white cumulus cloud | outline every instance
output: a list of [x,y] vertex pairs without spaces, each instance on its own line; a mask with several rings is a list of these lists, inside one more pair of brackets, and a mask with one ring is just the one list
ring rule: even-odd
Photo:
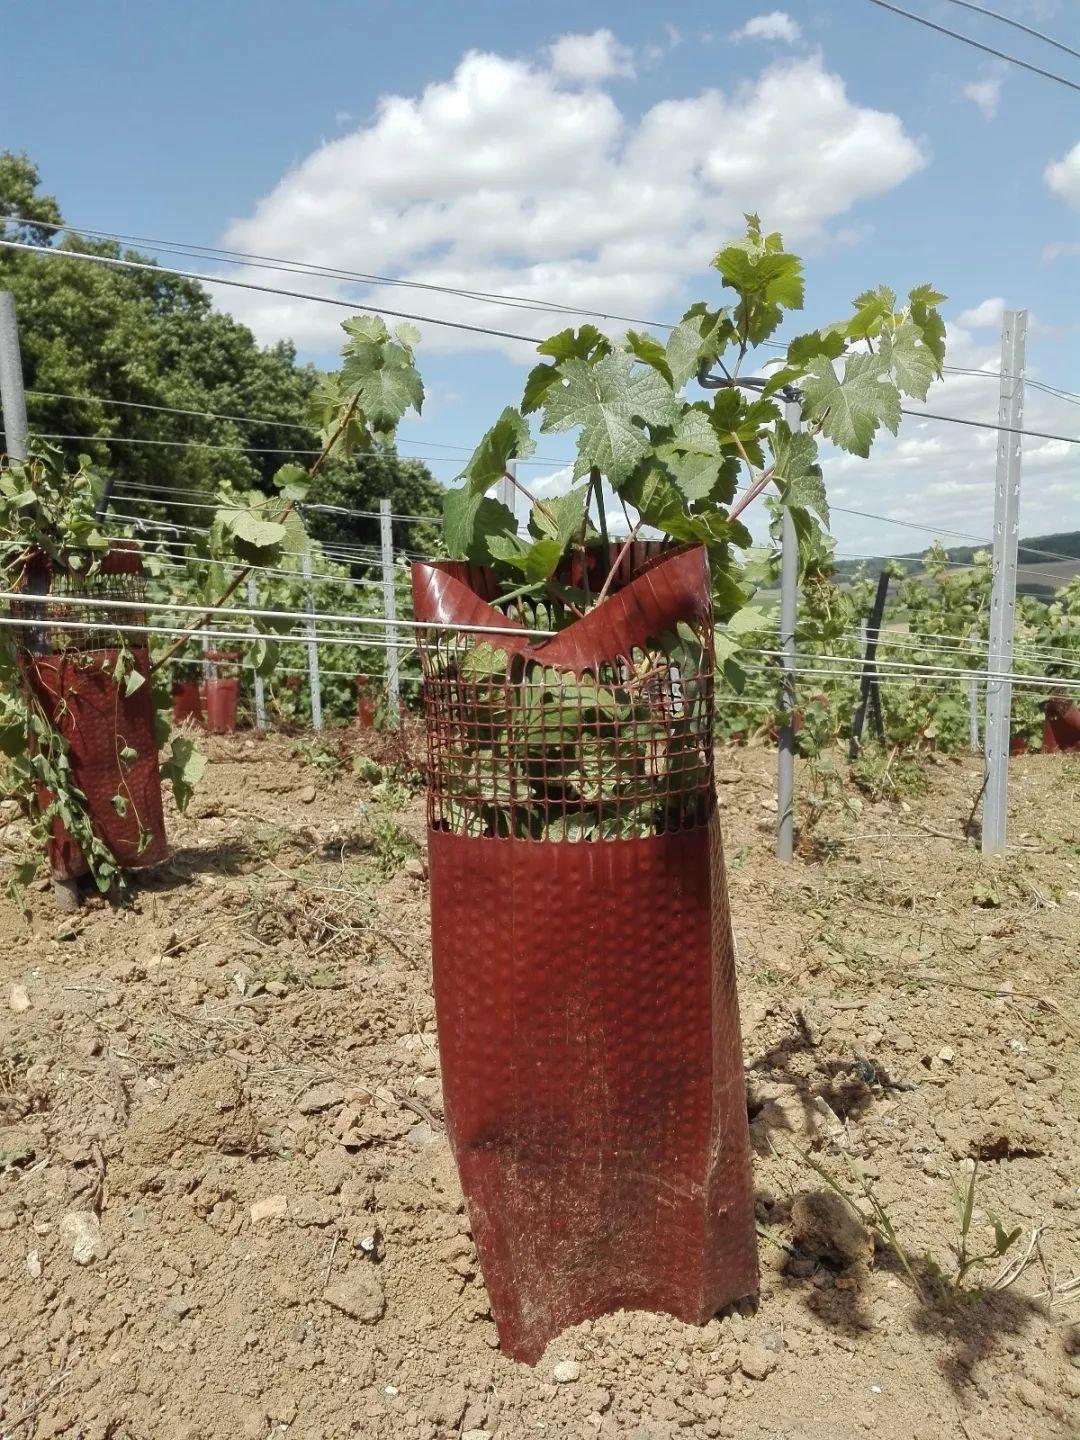
[[771,11],[753,17],[731,35],[731,40],[738,41],[747,39],[768,40],[778,40],[791,44],[796,42],[801,36],[801,28],[791,16],[782,11]]
[[997,112],[1000,100],[1003,80],[1001,75],[993,74],[969,83],[962,87],[962,96],[976,105],[986,120],[993,119]]
[[957,324],[968,329],[995,328],[1000,327],[1005,305],[1004,299],[1000,297],[992,297],[983,301],[978,305],[961,313],[957,320]]
[[572,33],[560,35],[549,48],[552,72],[561,79],[574,83],[592,85],[617,76],[633,77],[635,73],[632,50],[619,42],[609,29],[600,29],[590,34]]
[[[230,224],[223,241],[229,248],[290,257],[310,264],[505,296],[506,304],[375,284],[362,291],[337,279],[305,279],[289,286],[525,335],[549,334],[561,317],[530,314],[509,297],[551,300],[596,311],[665,320],[685,298],[688,279],[699,283],[718,244],[742,228],[742,211],[756,210],[792,244],[823,246],[853,233],[850,223],[832,227],[864,201],[899,186],[926,162],[897,115],[857,102],[818,56],[780,61],[730,87],[667,99],[631,119],[602,88],[570,84],[548,51],[541,63],[470,51],[449,78],[432,83],[417,95],[387,95],[368,123],[313,150],[247,216]],[[291,336],[302,348],[323,352],[337,347],[340,313],[330,307],[230,290],[219,297],[265,341]],[[427,326],[425,346],[444,349],[496,347],[524,363],[529,351],[518,344]],[[278,272],[250,274],[250,278],[286,289]]]
[[1080,209],[1080,141],[1062,158],[1048,164],[1044,172],[1044,178],[1048,187],[1074,209]]

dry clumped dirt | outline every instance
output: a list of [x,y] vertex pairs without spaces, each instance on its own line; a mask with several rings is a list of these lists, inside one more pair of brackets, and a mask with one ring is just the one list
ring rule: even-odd
[[[927,796],[825,812],[806,855],[785,869],[772,859],[775,755],[755,747],[720,754],[720,787],[738,952],[761,1240],[762,1297],[695,1330],[662,1316],[621,1313],[567,1331],[532,1370],[501,1357],[443,1128],[430,972],[421,797],[416,789],[318,763],[281,737],[208,741],[212,763],[187,817],[169,816],[175,856],[120,910],[93,903],[73,918],[57,917],[48,894],[32,892],[30,918],[0,900],[0,1436],[20,1440],[399,1440],[740,1436],[740,1440],[927,1440],[1070,1436],[1080,1390],[1077,1126],[1080,869],[1080,763],[1061,757],[1019,757],[1012,765],[1012,854],[984,863],[962,834],[979,780],[976,760],[930,766]],[[854,1191],[851,1156],[886,1209],[920,1280],[927,1250],[946,1266],[957,1229],[952,1186],[980,1162],[973,1234],[984,1245],[990,1212],[1023,1236],[983,1280],[1028,1255],[1015,1284],[945,1309],[920,1302],[901,1268],[828,1188],[806,1155]]]

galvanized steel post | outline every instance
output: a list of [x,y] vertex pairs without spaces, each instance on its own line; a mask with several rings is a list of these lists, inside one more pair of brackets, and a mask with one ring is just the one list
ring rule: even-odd
[[386,621],[387,661],[387,723],[390,728],[400,728],[400,696],[396,620],[395,574],[391,508],[390,498],[380,500],[381,551],[384,617]]
[[1011,681],[1004,677],[1012,670],[1016,588],[1021,464],[1021,428],[1023,416],[1024,376],[1028,312],[1007,310],[1003,316],[999,400],[999,430],[997,452],[993,565],[986,691],[985,741],[986,775],[982,822],[982,850],[984,854],[1003,853],[1006,843],[1008,766],[1011,724]]
[[10,458],[20,462],[27,458],[28,429],[19,339],[14,296],[10,292],[0,291],[0,403],[2,410],[5,439],[4,449]]
[[[779,731],[778,778],[778,858],[786,863],[792,860],[794,851],[794,770],[795,748],[794,718],[795,698],[795,638],[798,580],[798,540],[790,512],[785,506],[782,518],[781,592],[779,644],[781,673],[780,706],[787,716]],[[795,431],[801,424],[801,406],[796,400],[785,404],[785,414],[788,425]]]
[[317,731],[321,731],[323,727],[320,678],[313,589],[311,584],[312,574],[311,548],[303,554],[302,565],[304,578],[308,583],[306,589],[306,604],[307,616],[306,627],[309,638],[307,642],[310,686],[310,702],[312,726]]
[[[265,709],[265,688],[263,676],[256,671],[254,678],[255,717],[257,729],[265,729],[266,718]],[[254,609],[258,606],[257,586],[255,578],[252,574],[247,581],[247,598],[249,608]]]

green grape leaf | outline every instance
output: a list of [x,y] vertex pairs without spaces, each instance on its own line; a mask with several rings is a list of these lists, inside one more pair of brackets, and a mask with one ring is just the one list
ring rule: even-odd
[[713,426],[725,447],[725,453],[737,455],[741,459],[743,450],[751,464],[760,467],[765,463],[761,437],[763,427],[781,418],[781,410],[771,398],[760,398],[748,402],[737,390],[729,388],[716,392],[710,407]]
[[548,391],[560,378],[560,370],[557,364],[541,363],[532,368],[527,378],[523,393],[521,408],[523,414],[533,413],[540,408]]
[[787,360],[790,365],[803,366],[816,356],[823,354],[833,359],[838,358],[844,352],[845,346],[844,338],[837,330],[827,331],[815,330],[796,337],[788,345]]
[[[722,622],[728,620],[739,611],[746,603],[748,593],[739,582],[737,575],[732,570],[715,567],[712,573],[712,595],[715,618]],[[741,545],[745,545],[744,541],[737,541]]]
[[530,456],[535,447],[531,437],[528,423],[517,409],[508,405],[494,424],[483,437],[461,474],[468,482],[468,489],[472,494],[483,493],[503,476],[511,459]]
[[256,674],[265,678],[271,675],[276,668],[280,658],[280,642],[261,635],[252,648],[252,663]]
[[801,262],[797,256],[780,251],[770,252],[737,243],[722,248],[713,260],[714,267],[720,271],[723,283],[736,289],[745,295],[759,296],[764,303],[790,309],[802,309],[805,294]]
[[284,554],[294,556],[302,555],[310,548],[311,542],[302,517],[296,510],[292,510],[280,523],[284,526],[285,532],[282,548]]
[[563,363],[561,384],[551,387],[545,396],[542,432],[560,432],[580,426],[575,478],[595,467],[616,487],[627,478],[650,448],[646,435],[637,420],[653,426],[673,423],[680,410],[671,386],[655,369],[638,369],[626,355],[608,355],[591,364],[576,358]]
[[206,767],[206,757],[197,749],[193,740],[182,735],[174,735],[171,742],[169,756],[161,764],[161,777],[171,783],[178,810],[184,811],[194,791],[194,787],[202,777]]
[[785,310],[801,310],[804,300],[804,285],[802,263],[798,257],[783,250],[780,236],[775,233],[762,237],[759,228],[750,220],[746,239],[723,247],[714,258],[713,264],[720,272],[723,283],[735,289],[740,297],[734,313],[735,329],[740,338],[753,345],[759,344],[777,329]]
[[488,538],[487,544],[489,552],[493,558],[504,563],[521,572],[527,581],[534,582],[546,580],[553,574],[563,554],[564,546],[554,539],[541,539],[529,544],[516,536],[496,535]]
[[706,511],[699,514],[689,514],[683,497],[664,467],[653,463],[651,459],[630,478],[623,490],[624,497],[637,509],[644,523],[665,532],[676,540],[688,543],[703,543],[709,547],[725,545],[730,541],[743,545],[751,543],[749,534],[739,522],[731,522],[720,511]]
[[[946,350],[945,335],[945,324],[939,312],[934,306],[916,298],[916,292],[912,291],[910,317],[921,335],[923,343],[934,358],[939,377],[944,363]],[[919,287],[935,295],[939,293],[927,287]]]
[[809,420],[818,422],[823,433],[842,449],[866,458],[878,427],[883,424],[896,435],[900,419],[900,394],[883,372],[881,356],[855,354],[847,357],[843,379],[838,376],[833,363],[823,355],[811,363],[803,384],[804,414]]
[[306,497],[310,482],[310,475],[301,465],[289,463],[279,468],[273,478],[273,482],[284,498],[293,501],[301,501]]
[[14,720],[10,720],[0,725],[0,754],[13,758],[23,753],[26,748],[26,734],[24,726]]
[[791,383],[798,384],[806,372],[806,367],[817,356],[828,356],[828,360],[839,360],[847,346],[841,327],[835,327],[830,330],[811,330],[803,336],[796,336],[788,347],[788,358],[770,374],[761,395],[766,399]]
[[266,560],[284,541],[287,533],[284,525],[261,517],[254,508],[222,507],[216,512],[225,533],[231,537],[236,554],[243,560],[254,561]]
[[917,305],[928,308],[933,308],[945,302],[948,297],[943,292],[939,292],[933,285],[924,283],[911,289],[909,293],[909,303],[913,306]]
[[817,446],[813,436],[802,430],[793,431],[783,420],[776,422],[770,441],[774,465],[773,479],[786,506],[814,510],[828,525],[829,514],[821,468],[817,461]]
[[339,382],[346,399],[357,396],[359,407],[372,430],[381,437],[391,437],[400,420],[409,408],[421,413],[424,396],[423,384],[415,363],[411,344],[391,337],[384,321],[377,316],[358,316],[344,321],[342,325],[348,338],[342,350],[343,360]]
[[774,627],[774,621],[766,611],[761,608],[747,605],[733,614],[726,624],[726,635],[733,637],[758,637],[765,633],[771,633]]
[[818,356],[824,355],[831,359],[839,358],[845,352],[846,342],[840,328],[823,331],[817,330],[795,337],[789,344],[786,360],[779,369],[770,373],[762,395],[768,397],[787,385],[800,380],[810,362]]
[[507,652],[488,641],[482,641],[468,650],[462,660],[459,669],[461,676],[472,678],[485,678],[504,677],[507,669]]
[[879,355],[898,388],[903,393],[925,401],[931,383],[938,375],[938,363],[932,351],[923,343],[921,330],[910,319],[902,321],[895,331],[884,330],[880,336]]
[[125,697],[129,697],[139,690],[145,682],[146,678],[140,671],[133,669],[125,676],[123,691]]
[[581,533],[589,491],[588,485],[562,494],[543,499],[533,506],[530,521],[530,528],[535,537],[557,540],[563,550]]
[[592,324],[585,324],[578,329],[568,328],[550,337],[537,345],[537,352],[553,358],[557,364],[572,358],[588,360],[610,354],[613,347],[607,337]]
[[691,503],[707,499],[716,487],[723,469],[728,472],[728,478],[734,480],[737,474],[737,462],[729,462],[720,439],[707,412],[689,407],[682,412],[673,428],[672,439],[656,446],[656,454],[667,469],[683,497]]
[[626,351],[640,361],[656,370],[670,386],[674,383],[665,348],[656,338],[651,335],[633,330],[628,330],[626,334]]
[[507,506],[481,493],[473,493],[465,486],[460,488],[448,490],[444,497],[444,542],[450,557],[485,564],[488,557],[487,546],[492,536],[516,536],[516,518]]
[[858,295],[853,301],[854,313],[851,319],[844,324],[843,333],[852,338],[861,339],[876,335],[880,332],[883,320],[894,312],[896,301],[895,291],[886,286],[881,286],[874,290],[869,290]]
[[710,311],[702,302],[690,307],[668,338],[666,356],[674,387],[680,389],[697,374],[702,364],[711,364],[723,353],[733,329],[727,310]]
[[323,445],[328,446],[333,441],[331,453],[335,456],[345,458],[357,450],[370,450],[371,437],[362,413],[350,412],[349,401],[342,388],[339,374],[320,374],[307,401],[307,414]]

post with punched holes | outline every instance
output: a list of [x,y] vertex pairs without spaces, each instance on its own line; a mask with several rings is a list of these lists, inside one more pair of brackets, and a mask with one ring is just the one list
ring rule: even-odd
[[1018,432],[1022,426],[1028,313],[1024,310],[1003,313],[1000,378],[992,583],[985,716],[985,760],[986,772],[982,822],[982,850],[984,854],[1003,853],[1006,843],[1008,767],[1011,724],[1011,683],[1006,677],[1012,668],[1015,610],[1021,467],[1021,436]]
[[[790,863],[794,853],[794,770],[795,748],[794,718],[795,702],[795,637],[798,583],[798,540],[790,511],[785,506],[782,517],[781,590],[779,639],[781,678],[779,705],[785,717],[779,732],[778,785],[778,859]],[[797,400],[785,403],[785,418],[793,431],[801,427],[801,406]]]
[[27,457],[28,430],[19,339],[14,296],[9,292],[0,290],[0,398],[5,436],[4,450],[11,459],[23,462]]
[[[262,730],[266,728],[265,693],[264,677],[256,671],[254,679],[255,720],[257,729]],[[258,605],[257,583],[253,574],[247,579],[247,598],[249,608],[256,609]]]
[[387,689],[386,693],[387,723],[390,728],[396,729],[400,727],[400,695],[396,619],[395,573],[391,507],[390,498],[380,500],[380,529],[384,619],[386,623],[386,643]]
[[322,704],[318,649],[316,634],[315,608],[312,582],[312,562],[310,546],[304,553],[302,563],[304,577],[307,582],[306,593],[306,604],[307,616],[306,627],[309,638],[307,642],[309,671],[311,720],[314,731],[321,731],[323,727]]

